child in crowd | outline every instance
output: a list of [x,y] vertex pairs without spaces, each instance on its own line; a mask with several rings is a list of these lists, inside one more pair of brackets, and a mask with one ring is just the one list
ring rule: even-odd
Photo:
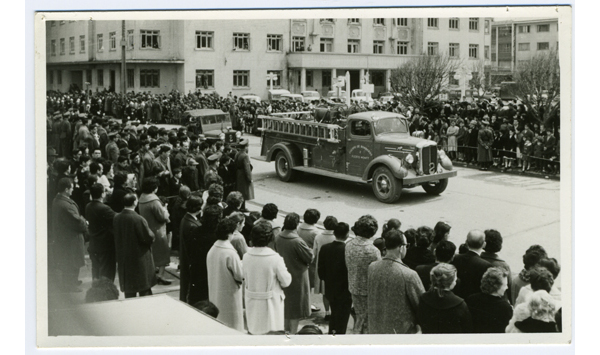
[[531,162],[531,158],[533,154],[533,148],[534,148],[533,144],[529,138],[530,137],[525,137],[525,140],[522,157],[523,160],[522,169],[523,172],[527,170],[528,171],[530,170]]

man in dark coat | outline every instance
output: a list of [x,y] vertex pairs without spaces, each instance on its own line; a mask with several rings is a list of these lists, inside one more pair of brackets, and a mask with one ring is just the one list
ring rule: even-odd
[[57,266],[62,275],[61,287],[68,292],[82,292],[78,287],[79,281],[78,279],[80,268],[85,265],[84,254],[84,235],[87,231],[87,222],[84,217],[80,215],[78,206],[70,197],[73,191],[73,181],[69,178],[61,178],[58,182],[57,194],[53,201],[52,207],[53,227],[53,239],[49,243],[54,245],[54,254],[56,258]]
[[489,126],[489,122],[485,119],[482,121],[483,127],[478,133],[478,148],[477,159],[480,164],[480,170],[488,170],[490,165],[492,161],[492,145],[494,142],[494,136],[492,131]]
[[196,196],[191,196],[185,204],[187,212],[181,221],[179,229],[180,247],[180,301],[188,302],[188,294],[190,279],[190,264],[191,260],[190,255],[190,248],[194,248],[198,247],[199,230],[201,226],[198,216],[200,214],[203,202],[201,198]]
[[245,200],[246,201],[254,199],[254,190],[252,176],[252,167],[248,154],[248,146],[249,142],[247,139],[243,139],[240,143],[240,150],[237,154],[234,161],[236,170],[236,190],[242,193]]
[[202,142],[200,145],[199,150],[196,156],[195,155],[195,160],[198,164],[197,168],[198,172],[198,183],[200,190],[204,190],[208,189],[208,186],[204,186],[204,181],[205,173],[208,171],[209,167],[208,161],[206,155],[209,149],[209,144],[206,142]]
[[456,290],[456,294],[460,297],[464,299],[472,294],[480,292],[481,280],[485,271],[493,265],[480,256],[485,245],[485,234],[479,230],[473,230],[468,233],[466,244],[469,250],[464,254],[457,254],[452,262],[457,270],[457,276],[461,281],[461,286],[459,290]]
[[115,239],[115,247],[118,266],[119,280],[121,291],[125,293],[126,298],[136,297],[137,293],[141,296],[153,295],[151,289],[157,282],[154,263],[151,250],[151,246],[154,241],[154,234],[150,229],[147,221],[136,212],[134,210],[137,204],[137,196],[132,193],[127,195],[123,198],[124,210],[114,217],[113,228]]
[[58,151],[59,156],[64,156],[71,159],[72,147],[72,134],[71,124],[68,119],[64,119],[60,126],[60,133]]
[[329,301],[331,308],[331,314],[329,324],[329,334],[346,334],[347,326],[350,314],[352,302],[352,298],[348,286],[348,273],[345,261],[345,242],[349,234],[349,228],[348,224],[341,222],[335,227],[334,232],[336,239],[331,243],[322,246],[319,253],[318,274],[320,279],[324,281],[325,285],[325,296]]
[[118,159],[120,154],[120,151],[116,142],[117,134],[117,132],[112,132],[108,134],[108,143],[106,144],[104,153],[106,154],[107,159],[111,161],[112,163],[116,165],[118,163]]
[[[454,257],[456,250],[455,244],[449,241],[443,240],[437,244],[434,252],[436,260],[435,263],[427,264],[420,265],[416,266],[415,270],[419,276],[423,284],[425,290],[429,290],[431,283],[430,273],[432,269],[440,263],[451,263]],[[455,294],[459,289],[459,280],[457,280],[457,284],[454,289]]]
[[[483,259],[487,261],[495,267],[500,267],[504,269],[509,276],[513,274],[512,273],[509,264],[498,256],[498,252],[502,250],[503,239],[500,233],[496,230],[491,229],[485,231],[485,243],[484,251],[480,255]],[[512,279],[508,276],[507,285],[508,287],[504,298],[510,303],[512,300],[510,296],[511,295]]]
[[109,206],[103,203],[106,194],[105,187],[99,183],[95,183],[90,189],[92,200],[86,207],[86,218],[89,223],[89,243],[88,250],[92,264],[92,278],[95,280],[105,277],[114,282],[116,272],[116,267],[115,244],[113,232],[113,221],[116,214]]

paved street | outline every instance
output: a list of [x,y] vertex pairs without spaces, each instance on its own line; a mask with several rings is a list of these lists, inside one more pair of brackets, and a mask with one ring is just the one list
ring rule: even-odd
[[[295,182],[285,183],[277,178],[273,162],[268,163],[252,159],[256,198],[252,204],[275,203],[282,212],[295,212],[301,215],[308,208],[317,208],[322,214],[321,222],[326,215],[333,215],[351,225],[362,215],[370,213],[381,223],[391,218],[398,218],[402,223],[402,230],[426,225],[432,227],[440,220],[447,221],[452,227],[449,239],[457,245],[463,243],[470,229],[498,229],[504,238],[504,248],[500,254],[518,273],[522,265],[522,255],[531,244],[542,244],[550,256],[560,259],[560,223],[559,194],[560,182],[541,178],[485,172],[469,168],[458,168],[458,177],[450,179],[448,189],[440,196],[428,196],[422,188],[404,189],[400,200],[392,205],[381,203],[374,197],[370,184],[361,184],[315,175],[305,174]],[[250,156],[257,156],[260,151],[260,137],[250,136]]]

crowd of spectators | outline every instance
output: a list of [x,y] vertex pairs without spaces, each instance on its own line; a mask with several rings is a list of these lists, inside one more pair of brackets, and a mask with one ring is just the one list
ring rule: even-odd
[[[322,294],[329,333],[346,334],[350,316],[354,318],[353,333],[438,333],[555,332],[561,329],[561,292],[554,282],[560,271],[560,265],[539,245],[530,246],[523,257],[524,268],[513,278],[508,264],[500,258],[503,236],[496,230],[472,230],[459,248],[448,240],[452,227],[443,222],[401,232],[401,221],[394,219],[384,222],[381,238],[375,238],[380,224],[372,215],[362,216],[350,226],[341,215],[325,217],[322,230],[316,226],[322,215],[317,209],[307,209],[301,218],[297,213],[288,213],[281,226],[277,221],[279,210],[273,203],[266,204],[260,212],[247,210],[244,202],[254,197],[251,168],[247,155],[247,140],[236,148],[189,134],[184,128],[169,130],[108,120],[106,115],[79,115],[79,108],[71,103],[54,108],[48,144],[49,288],[59,292],[80,292],[79,270],[84,264],[85,244],[92,263],[93,285],[88,300],[115,299],[114,280],[118,274],[120,290],[128,297],[151,295],[153,286],[171,284],[165,272],[173,254],[179,256],[180,300],[205,311],[230,327],[253,334],[298,333],[299,321],[318,310],[311,303],[310,292]],[[422,125],[427,120],[417,112],[406,112],[417,131],[435,139],[436,131]],[[318,333],[314,328],[306,327],[300,333]]]

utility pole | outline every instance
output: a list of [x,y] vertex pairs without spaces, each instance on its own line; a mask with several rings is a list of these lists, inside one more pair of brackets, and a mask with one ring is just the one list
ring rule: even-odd
[[126,57],[126,48],[125,25],[125,20],[122,20],[122,27],[121,50],[121,95],[124,100],[127,88],[126,85],[127,84]]

